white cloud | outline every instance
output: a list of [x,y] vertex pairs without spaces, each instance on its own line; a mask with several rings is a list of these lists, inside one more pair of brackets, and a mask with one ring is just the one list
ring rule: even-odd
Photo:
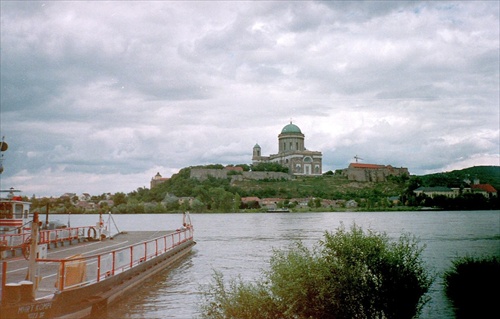
[[2,188],[14,187],[42,195],[58,195],[65,192],[129,192],[148,183],[157,171],[167,177],[186,166],[215,163],[231,164],[250,163],[253,145],[258,142],[264,154],[277,153],[277,137],[282,127],[292,119],[306,135],[306,148],[323,151],[325,170],[345,168],[357,153],[368,162],[408,167],[411,173],[419,174],[477,165],[498,165],[499,143],[499,4],[495,2],[368,2],[362,1],[340,2],[71,2],[50,1],[43,2],[1,2],[1,132],[9,143],[0,182]]

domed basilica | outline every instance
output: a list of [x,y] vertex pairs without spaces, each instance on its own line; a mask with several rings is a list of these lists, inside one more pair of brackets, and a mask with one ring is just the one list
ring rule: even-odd
[[268,156],[262,156],[261,152],[261,148],[257,143],[253,148],[252,164],[271,162],[277,162],[284,166],[289,168],[289,172],[294,175],[309,175],[313,176],[322,174],[322,153],[318,151],[310,151],[305,148],[304,143],[304,135],[298,126],[290,122],[290,124],[286,125],[278,136],[278,154],[272,154]]

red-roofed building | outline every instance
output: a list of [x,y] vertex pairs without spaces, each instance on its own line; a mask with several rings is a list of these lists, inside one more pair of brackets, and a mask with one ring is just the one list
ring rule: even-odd
[[472,184],[471,187],[472,191],[476,193],[480,193],[484,195],[485,196],[497,196],[497,191],[492,185],[488,184]]
[[374,164],[356,163],[351,163],[349,166],[349,168],[353,168],[368,169],[380,169],[386,167],[383,165]]
[[260,203],[260,198],[258,197],[242,197],[241,200],[242,204],[243,203],[255,202]]
[[365,164],[367,163],[351,163],[348,168],[343,170],[342,174],[347,177],[349,181],[372,182],[380,182],[387,181],[387,176],[400,176],[405,175],[409,176],[409,172],[408,169],[403,167],[399,168],[392,167],[391,165]]

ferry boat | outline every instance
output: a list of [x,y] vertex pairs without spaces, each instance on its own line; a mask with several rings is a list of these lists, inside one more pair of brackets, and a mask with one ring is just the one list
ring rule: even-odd
[[[95,226],[42,230],[38,213],[34,213],[30,222],[26,223],[26,219],[29,215],[29,202],[13,197],[0,201],[2,212],[0,223],[0,249],[3,256],[1,278],[1,296],[0,319],[29,318],[91,318],[104,312],[110,304],[152,276],[174,264],[189,253],[194,245],[194,229],[188,212],[183,213],[182,227],[168,231],[147,231],[119,232],[111,237],[109,222],[105,224],[101,215]],[[52,256],[48,258],[49,249]]]

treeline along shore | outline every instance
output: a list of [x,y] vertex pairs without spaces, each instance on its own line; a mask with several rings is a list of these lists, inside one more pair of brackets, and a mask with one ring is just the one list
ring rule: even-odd
[[[436,210],[485,210],[500,209],[499,197],[496,190],[500,188],[500,166],[479,166],[455,171],[418,176],[389,176],[385,182],[368,182],[350,181],[339,172],[328,171],[321,176],[293,176],[289,178],[269,178],[255,179],[237,178],[241,171],[232,170],[223,177],[209,175],[202,179],[191,176],[192,167],[183,168],[176,174],[152,188],[141,187],[127,194],[119,192],[114,194],[89,195],[67,194],[57,198],[31,198],[33,209],[43,214],[48,209],[51,213],[72,214],[108,212],[120,214],[127,213],[173,213],[182,211],[219,213],[230,212],[264,212],[276,210],[293,212],[328,211],[396,211],[429,209]],[[286,173],[286,169],[275,164],[256,167],[242,164],[233,166],[242,168],[243,172],[251,170]],[[470,187],[474,180],[490,186],[495,192],[476,191]],[[418,192],[418,190],[443,189],[454,189],[455,194]],[[195,168],[216,169],[224,169],[225,166],[215,164]],[[282,176],[277,173],[269,176]]]

